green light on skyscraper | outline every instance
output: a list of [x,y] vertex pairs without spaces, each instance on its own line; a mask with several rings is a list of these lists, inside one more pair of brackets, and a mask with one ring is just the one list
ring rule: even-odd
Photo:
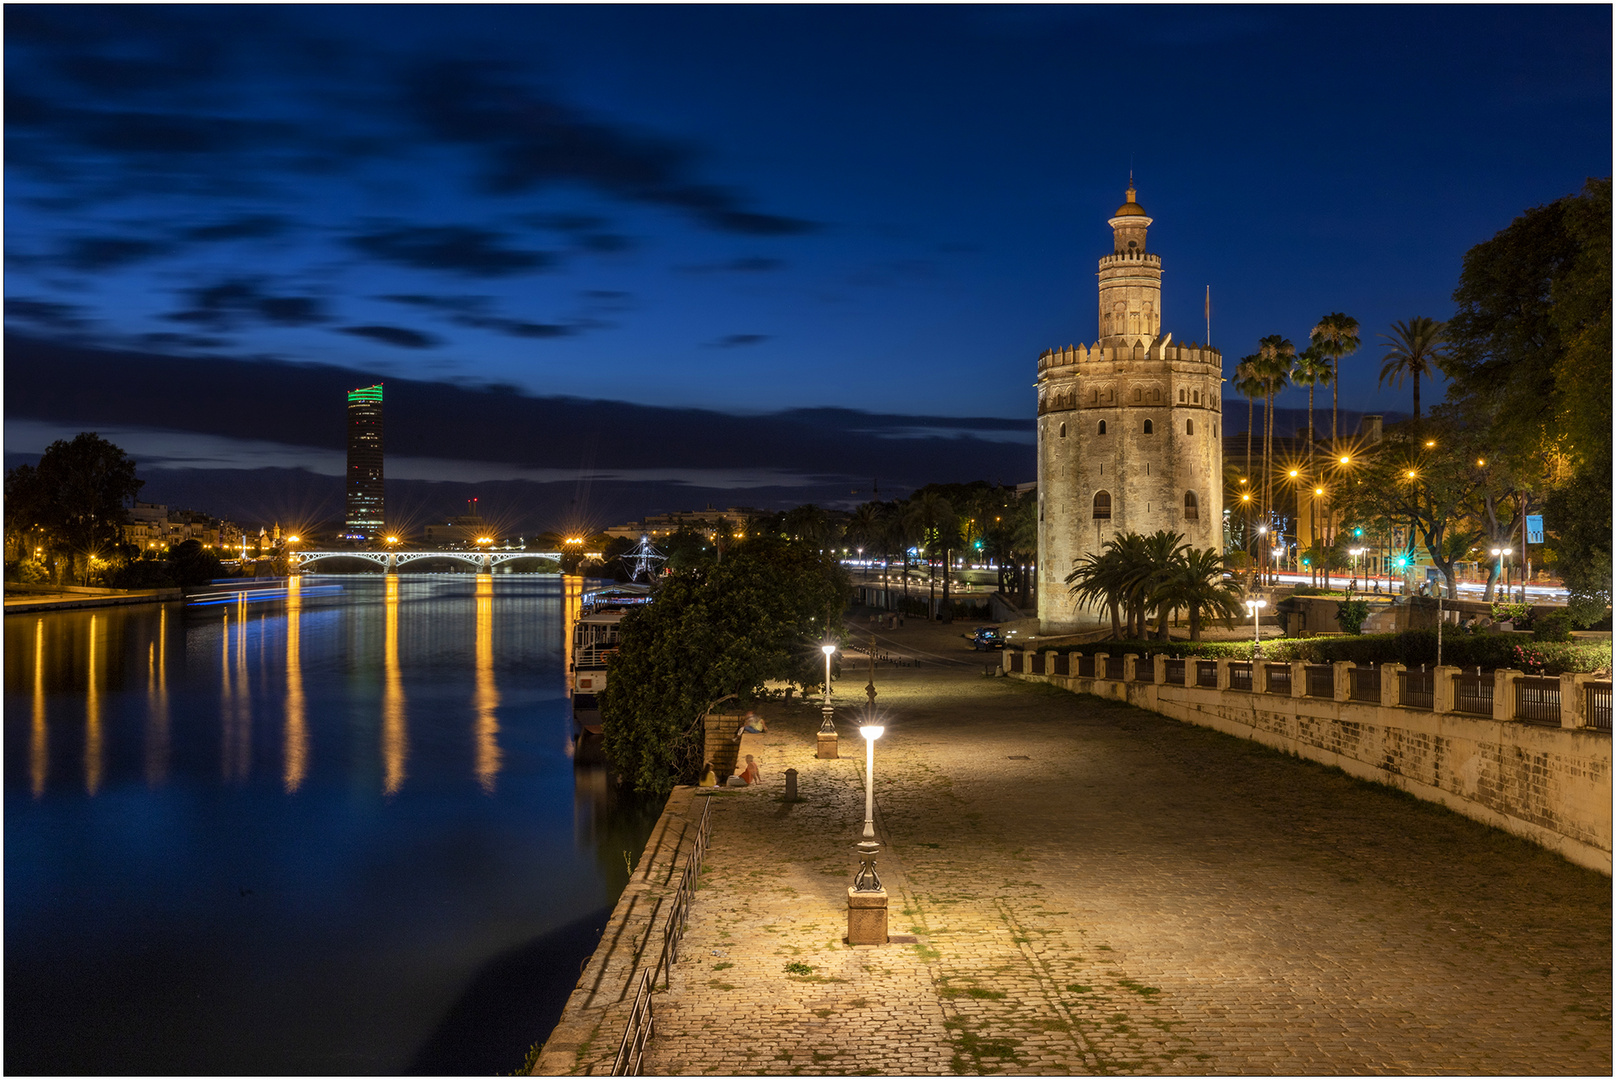
[[349,392],[348,397],[348,402],[367,401],[381,402],[383,398],[383,384],[376,384],[369,387],[356,389]]

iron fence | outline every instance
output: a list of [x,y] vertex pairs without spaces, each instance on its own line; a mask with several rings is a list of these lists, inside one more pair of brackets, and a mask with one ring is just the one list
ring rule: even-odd
[[662,948],[657,964],[650,970],[642,971],[636,985],[633,1003],[623,1037],[610,1075],[640,1075],[645,1049],[654,1031],[653,995],[659,980],[665,989],[671,977],[671,965],[676,962],[678,947],[688,921],[689,906],[699,879],[710,832],[711,797],[705,797],[692,848],[686,860],[680,882],[671,899],[669,915],[664,925]]
[[1523,677],[1515,679],[1515,718],[1526,722],[1544,724],[1558,727],[1561,722],[1561,705],[1560,682],[1558,678]]
[[1265,688],[1267,693],[1282,696],[1290,696],[1292,691],[1292,671],[1289,664],[1279,663],[1264,664],[1265,672]]
[[1381,699],[1381,670],[1377,667],[1349,670],[1349,700],[1379,703]]
[[1089,655],[1079,655],[1077,675],[1083,678],[1093,678],[1095,674],[1095,670],[1094,657]]
[[1230,690],[1250,691],[1252,687],[1252,665],[1248,662],[1231,662],[1229,666],[1230,681],[1229,686]]
[[1309,697],[1333,699],[1335,691],[1333,665],[1307,665],[1305,669],[1306,693]]
[[1434,707],[1434,672],[1427,671],[1423,667],[1418,671],[1404,671],[1399,673],[1400,690],[1399,704],[1405,707],[1430,710]]
[[1165,661],[1165,681],[1170,684],[1183,686],[1186,682],[1185,673],[1186,660],[1167,657]]
[[1217,661],[1199,660],[1196,664],[1196,686],[1206,688],[1217,688]]
[[1012,673],[1024,673],[1024,655],[1020,650],[1008,651],[1007,658],[1007,670]]
[[1608,733],[1612,732],[1612,682],[1590,682],[1585,685],[1585,716],[1587,724],[1590,728]]
[[1483,675],[1478,672],[1473,674],[1458,674],[1453,676],[1454,688],[1453,712],[1490,717],[1493,715],[1494,679],[1492,675]]
[[1066,676],[1070,674],[1070,655],[1066,653],[1057,653],[1054,658],[1054,662],[1052,674],[1062,676]]
[[1151,683],[1155,682],[1155,671],[1156,659],[1152,656],[1136,659],[1134,675],[1134,681],[1138,682]]
[[1124,658],[1120,656],[1107,656],[1105,668],[1105,679],[1119,681],[1124,678]]
[[1034,651],[1030,654],[1030,674],[1041,675],[1045,673],[1045,656],[1042,652]]

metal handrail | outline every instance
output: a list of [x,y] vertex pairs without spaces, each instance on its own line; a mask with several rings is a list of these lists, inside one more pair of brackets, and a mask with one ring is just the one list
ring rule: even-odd
[[1349,671],[1349,699],[1356,701],[1366,701],[1378,703],[1381,699],[1381,670],[1377,667],[1372,668],[1354,669]]
[[1093,656],[1084,654],[1079,656],[1078,661],[1077,676],[1084,678],[1095,678],[1095,661]]
[[1462,673],[1452,676],[1454,686],[1453,711],[1472,715],[1493,716],[1493,700],[1494,678],[1484,675]]
[[1431,710],[1434,706],[1434,673],[1423,668],[1419,671],[1406,670],[1399,673],[1399,704],[1404,707]]
[[1196,662],[1196,686],[1204,688],[1217,688],[1217,661],[1200,660]]
[[1136,660],[1134,672],[1136,682],[1154,683],[1155,679],[1155,671],[1156,657],[1148,656]]
[[1237,691],[1252,691],[1252,666],[1251,662],[1232,661],[1229,665],[1229,689]]
[[1562,705],[1559,678],[1521,677],[1515,680],[1515,703],[1514,718],[1526,722],[1560,726]]
[[1120,656],[1108,656],[1105,667],[1105,679],[1113,681],[1123,680],[1125,659]]
[[1303,669],[1307,675],[1307,696],[1319,698],[1335,698],[1335,668],[1329,664],[1309,664]]
[[1165,663],[1165,683],[1176,685],[1186,685],[1186,660],[1179,658],[1166,658]]
[[619,1050],[612,1066],[611,1075],[639,1075],[645,1049],[654,1031],[653,995],[660,980],[666,990],[671,983],[671,965],[676,962],[678,946],[688,921],[689,905],[698,882],[709,836],[712,798],[706,797],[694,842],[686,861],[680,881],[672,899],[669,916],[664,925],[662,950],[656,966],[651,971],[642,971]]
[[1588,728],[1608,733],[1612,731],[1612,683],[1608,681],[1585,683],[1585,717]]
[[1282,696],[1290,696],[1292,691],[1292,669],[1288,663],[1269,663],[1264,665],[1264,673],[1265,689],[1267,693]]

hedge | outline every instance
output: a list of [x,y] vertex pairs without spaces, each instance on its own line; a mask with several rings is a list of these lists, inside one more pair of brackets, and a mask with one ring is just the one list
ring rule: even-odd
[[[1612,664],[1611,642],[1539,642],[1511,634],[1443,634],[1442,663],[1452,666],[1490,670],[1511,668],[1534,674],[1608,672]],[[1351,661],[1363,666],[1396,663],[1412,666],[1436,664],[1436,630],[1415,630],[1392,634],[1270,640],[1263,643],[1263,657],[1270,661],[1320,663]],[[1119,655],[1127,653],[1212,659],[1251,659],[1251,641],[1188,642],[1184,641],[1114,641],[1097,644],[1056,647],[1054,652]]]

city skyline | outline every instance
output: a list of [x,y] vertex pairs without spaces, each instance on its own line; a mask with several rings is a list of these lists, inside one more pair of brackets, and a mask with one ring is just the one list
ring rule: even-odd
[[[1523,213],[1610,171],[1610,10],[1605,8],[724,8],[46,8],[8,8],[7,466],[80,429],[121,433],[160,501],[200,503],[242,487],[241,469],[284,469],[250,481],[272,493],[224,515],[274,517],[297,485],[322,489],[342,433],[278,391],[323,371],[343,389],[385,380],[404,397],[517,402],[527,430],[482,431],[450,423],[392,477],[454,506],[480,484],[513,485],[509,497],[609,518],[705,504],[859,500],[871,483],[1031,479],[1034,362],[1044,349],[1094,341],[1093,260],[1109,246],[1103,222],[1133,174],[1174,262],[1164,285],[1162,319],[1181,342],[1206,338],[1202,298],[1211,287],[1211,338],[1229,370],[1268,332],[1298,341],[1330,310],[1359,318],[1365,347],[1343,363],[1342,406],[1357,412],[1405,412],[1404,394],[1375,390],[1379,338],[1393,318],[1448,315],[1463,253]],[[100,373],[123,364],[172,373],[113,399],[93,392]],[[1315,55],[1324,42],[1333,58],[1318,75],[1275,82],[1272,55]],[[591,417],[607,426],[562,443],[549,434]],[[735,437],[699,454],[717,429]]]

